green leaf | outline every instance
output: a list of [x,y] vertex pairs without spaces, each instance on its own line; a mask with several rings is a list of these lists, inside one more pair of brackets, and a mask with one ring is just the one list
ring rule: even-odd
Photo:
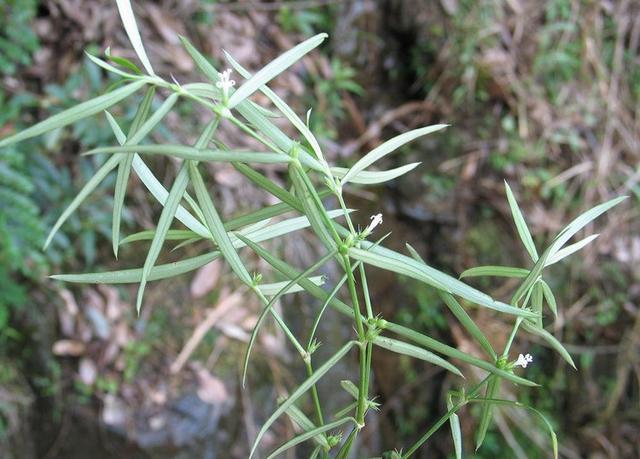
[[[66,282],[89,284],[117,284],[138,283],[142,278],[142,268],[134,268],[108,272],[51,275],[50,278]],[[147,277],[147,281],[152,281],[164,279],[177,276],[197,269],[219,258],[221,252],[215,251],[191,258],[187,258],[176,262],[159,265],[153,267]]]
[[[139,312],[142,304],[142,300],[148,276],[160,252],[167,233],[188,185],[191,171],[193,163],[188,161],[183,163],[173,184],[163,208],[156,230],[156,232],[149,248],[142,271],[142,275],[138,292],[136,304],[137,311]],[[196,142],[196,147],[200,148],[208,144],[218,125],[218,119],[216,118],[208,124]],[[139,130],[134,137],[145,128],[149,121],[149,119]],[[223,256],[225,251],[220,247]]]
[[[439,292],[439,295],[453,314],[467,331],[476,341],[489,356],[492,360],[496,360],[497,356],[491,345],[486,337],[475,323],[453,296],[451,294],[444,292]],[[413,258],[418,261],[424,263],[423,260],[417,252],[410,244],[406,244],[406,246]]]
[[496,354],[487,338],[476,324],[457,301],[451,294],[444,292],[439,292],[440,296],[450,310],[461,324],[493,361],[497,358]]
[[218,72],[208,60],[190,43],[186,37],[180,35],[179,38],[186,50],[190,55],[198,67],[209,79],[212,83],[216,83],[219,79]]
[[[455,454],[456,459],[462,459],[462,436],[460,422],[458,415],[454,412],[449,419],[451,429],[452,439],[454,444],[454,448]],[[447,406],[447,410],[449,411],[453,409],[453,403],[451,394],[449,393],[446,400]]]
[[480,266],[466,270],[460,274],[460,278],[488,276],[502,277],[517,278],[524,278],[529,274],[529,270],[522,268],[503,266]]
[[118,10],[126,32],[133,47],[139,59],[148,73],[151,75],[155,75],[144,48],[136,22],[131,5],[129,0],[116,0]]
[[258,434],[251,450],[249,458],[253,457],[260,442],[265,434],[276,420],[308,390],[343,358],[353,346],[359,344],[355,341],[351,341],[346,344],[328,360],[321,366],[315,370],[313,374],[302,383],[278,408],[263,425]]
[[539,314],[539,317],[535,319],[537,327],[542,328],[543,326],[542,318],[543,300],[543,293],[542,286],[539,281],[534,284],[531,291],[531,302],[533,311]]
[[549,266],[556,263],[565,258],[580,250],[587,245],[597,238],[600,234],[595,234],[587,237],[578,242],[577,242],[557,251],[554,255],[549,257],[547,261],[545,266]]
[[140,79],[141,77],[137,75],[128,73],[123,71],[99,58],[85,51],[86,56],[95,64],[104,69],[110,72],[118,75],[128,79]]
[[519,235],[522,242],[533,261],[537,262],[539,257],[536,248],[529,230],[511,189],[505,179],[505,187],[508,201],[515,224]]
[[[261,86],[260,91],[264,93],[282,113],[299,131],[311,146],[317,158],[326,163],[323,156],[319,143],[313,134],[306,125],[290,107],[274,92],[266,86]],[[225,51],[225,56],[232,66],[239,74],[245,78],[250,78],[252,74],[242,67],[231,55]]]
[[242,174],[259,187],[267,191],[271,194],[301,213],[304,213],[303,207],[299,200],[292,194],[274,183],[266,177],[244,164],[238,163],[234,163],[233,165],[235,169]]
[[323,214],[324,206],[321,210],[312,197],[312,189],[305,184],[301,171],[293,163],[289,168],[289,174],[292,180],[296,195],[300,201],[304,209],[304,213],[307,217],[316,235],[322,242],[329,251],[333,251],[337,246],[336,242],[330,233]]
[[[138,155],[134,155],[133,164],[133,169],[147,188],[160,204],[164,206],[168,196],[168,192]],[[210,239],[210,232],[203,224],[194,217],[183,207],[179,205],[175,217],[191,230],[201,237]]]
[[[316,428],[315,424],[297,407],[295,405],[291,405],[285,413],[291,420],[294,424],[298,426],[303,432],[309,432]],[[312,437],[312,439],[326,450],[328,451],[330,447],[326,437],[323,433],[318,434]]]
[[354,398],[354,400],[358,400],[358,392],[359,392],[358,388],[352,381],[348,380],[341,380],[340,384],[342,388]]
[[[491,422],[492,414],[493,411],[492,402],[487,400],[483,403],[480,421],[478,429],[476,433],[476,451],[480,448],[485,439],[486,433]],[[498,394],[500,385],[500,380],[496,375],[491,375],[487,383],[485,398],[488,399],[494,399],[497,394]]]
[[[378,171],[362,171],[353,176],[349,180],[350,183],[367,185],[372,185],[384,183],[395,179],[411,171],[421,164],[420,162],[416,162],[388,170]],[[334,176],[338,178],[343,178],[347,173],[349,169],[340,167],[331,167],[330,169]]]
[[271,164],[285,164],[291,162],[291,157],[282,153],[238,151],[214,150],[203,148],[198,148],[181,145],[165,144],[156,144],[152,145],[132,145],[105,147],[101,147],[88,151],[85,155],[102,154],[107,153],[130,154],[134,153],[155,155],[170,156],[187,160],[192,160],[206,162],[237,162]]
[[288,68],[309,52],[321,44],[328,35],[325,33],[321,33],[301,43],[279,56],[264,67],[242,85],[231,96],[228,103],[229,109],[233,108],[279,74]]
[[207,225],[223,256],[237,276],[247,285],[251,285],[252,280],[250,275],[233,246],[215,206],[208,193],[206,187],[195,163],[189,161],[189,174],[199,203],[204,213]]
[[518,288],[513,297],[512,303],[516,304],[526,293],[538,279],[542,272],[548,260],[558,253],[558,252],[570,238],[596,218],[613,207],[619,204],[626,199],[626,195],[611,200],[601,204],[585,212],[575,219],[560,232],[533,267],[529,274]]
[[112,55],[110,47],[105,48],[105,55],[108,59],[110,61],[122,67],[127,68],[134,72],[137,75],[143,75],[143,73],[138,66],[128,59],[123,57],[117,56]]
[[419,345],[426,347],[451,358],[457,359],[481,369],[485,370],[501,378],[506,379],[516,384],[532,387],[536,387],[538,384],[516,375],[509,371],[499,369],[489,362],[476,358],[450,346],[444,344],[430,337],[398,324],[388,322],[385,328],[388,332],[394,333]]
[[550,287],[542,278],[539,282],[542,286],[543,295],[549,307],[555,316],[557,317],[557,305],[555,297]]
[[271,459],[277,457],[284,452],[298,444],[299,444],[309,439],[314,438],[323,433],[329,431],[349,422],[351,422],[355,425],[357,425],[355,419],[351,417],[340,419],[315,428],[304,433],[288,441],[270,454],[266,459]]
[[[265,296],[274,296],[287,285],[290,283],[286,281],[279,282],[262,284],[257,287]],[[324,284],[326,280],[324,276],[314,276],[307,279],[316,285],[320,286]],[[299,285],[294,285],[285,292],[288,293],[294,293],[304,291],[303,287]]]
[[119,157],[112,156],[99,168],[76,196],[57,220],[47,236],[44,245],[44,250],[48,247],[56,233],[64,223],[75,211],[80,205],[96,188],[109,173],[121,162]]
[[443,124],[438,124],[410,131],[397,136],[385,142],[368,153],[354,164],[344,176],[341,181],[342,184],[349,182],[352,178],[383,157],[393,152],[407,143],[420,137],[446,128],[449,125]]
[[[116,259],[118,256],[118,250],[120,238],[120,233],[121,217],[127,186],[134,157],[130,155],[121,158],[118,168],[117,178],[115,187],[114,196],[112,227],[112,248]],[[155,87],[151,86],[147,91],[140,105],[133,121],[129,135],[133,135],[138,130],[149,113],[155,93]]]
[[[416,279],[445,292],[457,295],[478,305],[501,312],[523,317],[537,317],[534,313],[502,303],[448,275],[406,256],[379,246],[366,250],[353,247],[349,249],[349,256],[355,259],[371,265]],[[367,246],[363,242],[362,246]]]
[[[124,245],[135,242],[150,240],[154,238],[156,231],[154,230],[146,230],[136,233],[132,234],[126,237],[120,241],[120,245]],[[165,240],[182,240],[194,238],[197,234],[190,230],[169,230],[165,236]]]
[[134,134],[127,139],[126,145],[136,145],[146,137],[162,120],[173,107],[177,101],[179,97],[178,93],[172,93],[144,123],[138,128]]
[[569,353],[559,341],[553,335],[543,328],[540,328],[532,324],[527,321],[523,321],[522,324],[523,328],[529,332],[541,338],[551,347],[570,365],[575,369],[576,369],[575,363]]
[[147,80],[140,80],[128,84],[116,90],[77,105],[53,116],[12,136],[0,140],[0,148],[28,139],[65,126],[100,112],[124,99],[138,90],[142,87],[147,84]]
[[461,377],[464,377],[460,370],[444,359],[424,349],[408,343],[385,337],[378,336],[373,339],[373,344],[398,354],[405,355],[425,361],[441,367]]
[[165,238],[175,214],[178,206],[189,182],[188,166],[185,162],[182,166],[173,184],[157,225],[156,231],[147,254],[142,271],[142,275],[136,301],[136,308],[139,315],[142,304],[143,295],[150,272],[154,265],[161,251]]
[[[145,186],[159,203],[164,206],[168,195],[168,192],[138,155],[134,154],[132,166],[134,170]],[[184,208],[179,206],[175,216],[180,221],[188,228],[203,238],[209,238],[210,234],[207,228]],[[113,117],[109,112],[105,111],[106,117],[119,143],[124,144],[126,140],[126,137]],[[187,193],[184,197],[188,197]]]

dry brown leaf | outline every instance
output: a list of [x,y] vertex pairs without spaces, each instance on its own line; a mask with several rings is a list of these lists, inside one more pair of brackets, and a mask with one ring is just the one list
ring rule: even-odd
[[52,351],[54,355],[63,356],[79,356],[84,354],[86,348],[84,343],[79,341],[73,340],[59,340],[52,345]]
[[190,288],[190,293],[193,298],[201,298],[214,289],[220,276],[222,269],[222,264],[219,260],[215,260],[199,269],[193,279]]
[[215,404],[221,404],[229,399],[229,394],[222,380],[214,376],[205,368],[200,365],[194,365],[199,385],[197,392],[198,397],[206,403]]

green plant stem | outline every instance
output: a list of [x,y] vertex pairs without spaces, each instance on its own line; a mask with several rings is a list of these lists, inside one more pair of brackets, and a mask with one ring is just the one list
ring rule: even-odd
[[336,193],[339,203],[344,213],[345,218],[351,233],[354,237],[356,236],[356,232],[345,203],[341,190],[338,190]]
[[[315,383],[311,388],[313,402],[316,413],[318,424],[319,427],[325,424],[320,402],[319,395]],[[304,360],[308,376],[311,377],[313,374],[313,369],[311,359],[311,355],[308,355],[308,358]]]
[[359,370],[360,368],[356,419],[357,425],[350,435],[351,439],[344,454],[348,454],[354,439],[360,429],[364,426],[364,422],[368,389],[368,378],[369,368],[367,365],[367,349],[366,342],[367,339],[360,310],[359,302],[356,287],[355,280],[348,255],[343,255],[343,260],[354,313],[354,319],[359,340],[360,348],[359,358],[360,360]]
[[519,327],[522,322],[523,318],[519,317],[516,321],[506,344],[504,350],[502,354],[502,358],[508,358],[509,351]]

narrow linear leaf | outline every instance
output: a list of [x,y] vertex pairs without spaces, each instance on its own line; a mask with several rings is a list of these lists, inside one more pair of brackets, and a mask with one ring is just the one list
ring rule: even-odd
[[[132,165],[134,170],[145,186],[159,203],[164,206],[168,195],[168,192],[140,157],[135,153]],[[210,238],[210,233],[206,227],[181,206],[179,206],[176,212],[176,218],[184,224],[188,228],[204,238]],[[126,137],[112,115],[108,111],[104,111],[107,119],[119,143],[123,145],[126,141]],[[184,197],[188,197],[187,193]]]
[[203,211],[207,225],[223,256],[236,274],[246,285],[251,285],[252,280],[250,275],[233,246],[228,234],[225,230],[221,219],[207,191],[206,186],[195,163],[189,161],[189,174],[199,203]]
[[[395,179],[415,169],[421,162],[414,162],[393,169],[378,171],[371,171],[363,170],[350,178],[348,182],[355,184],[372,185],[384,183]],[[334,176],[338,178],[342,178],[345,176],[349,169],[340,167],[331,167],[330,169]]]
[[529,274],[518,288],[513,297],[512,303],[516,304],[524,297],[526,293],[538,279],[542,272],[548,260],[554,256],[563,247],[566,242],[585,226],[598,217],[610,209],[619,204],[626,199],[626,196],[622,196],[598,205],[582,214],[575,219],[560,232],[533,267]]
[[130,79],[140,79],[141,76],[133,74],[126,72],[91,54],[85,51],[85,55],[95,64],[109,72],[113,73],[125,78]]
[[[295,425],[297,425],[302,431],[306,433],[318,428],[299,408],[292,404],[285,413]],[[322,432],[311,437],[321,447],[328,451],[331,448],[325,435]]]
[[[151,240],[154,238],[156,231],[154,230],[147,230],[132,234],[126,237],[121,240],[120,245],[123,245],[135,242],[142,241]],[[165,236],[165,240],[182,240],[194,238],[198,235],[190,230],[169,230]]]
[[529,230],[519,207],[511,189],[505,179],[505,188],[510,209],[520,238],[522,242],[534,263],[537,262],[539,257],[536,248]]
[[[496,354],[487,338],[476,324],[452,295],[445,292],[439,292],[439,295],[452,313],[467,331],[488,355],[491,359],[495,361],[497,357]],[[414,259],[423,263],[424,261],[417,252],[409,243],[405,245]]]
[[182,166],[173,184],[157,225],[156,231],[147,254],[142,271],[142,275],[136,301],[136,308],[139,315],[142,304],[142,301],[148,277],[161,251],[167,233],[183,195],[189,182],[188,166],[185,162]]
[[532,324],[527,321],[523,321],[522,324],[523,328],[529,332],[541,338],[552,348],[570,365],[575,369],[576,369],[575,363],[569,353],[559,341],[553,335],[543,328],[540,328]]
[[111,48],[107,47],[105,50],[105,55],[108,59],[110,61],[122,67],[127,68],[134,72],[137,75],[143,75],[143,73],[138,66],[129,59],[111,54]]
[[[273,296],[275,295],[286,286],[290,282],[284,281],[280,282],[262,284],[258,285],[258,289],[266,296]],[[308,280],[316,285],[320,286],[324,284],[326,280],[324,276],[314,276],[308,278]],[[304,291],[303,287],[299,285],[295,285],[288,289],[286,293],[294,293]]]
[[[486,400],[482,407],[481,416],[477,432],[476,433],[476,451],[480,448],[484,441],[489,425],[490,427],[493,409],[491,401]],[[493,375],[488,379],[485,395],[485,399],[494,399],[499,392],[500,380],[497,376]]]
[[459,376],[465,378],[459,369],[444,359],[426,350],[408,343],[381,336],[376,336],[373,341],[374,344],[380,347],[395,353],[405,355],[425,361],[441,367]]
[[228,103],[229,109],[233,108],[279,74],[288,68],[309,52],[321,44],[328,35],[325,33],[321,33],[304,41],[293,48],[287,51],[269,63],[249,79],[232,94]]
[[[134,155],[133,164],[133,169],[146,187],[161,205],[165,205],[168,196],[168,192],[144,162],[138,155]],[[176,212],[176,218],[188,228],[194,232],[199,236],[205,238],[210,238],[210,233],[206,227],[183,207],[179,206]]]
[[557,305],[555,297],[550,287],[544,280],[540,280],[544,297],[549,307],[555,316],[557,317]]
[[124,99],[134,93],[147,84],[147,80],[140,80],[128,84],[118,89],[90,100],[77,105],[62,112],[52,116],[12,136],[0,140],[0,148],[40,135],[55,129],[60,128],[100,112]]
[[497,358],[496,354],[487,338],[481,330],[457,301],[451,294],[444,292],[439,292],[440,296],[454,316],[455,316],[460,323],[488,355],[493,361]]
[[529,270],[522,268],[503,266],[480,266],[466,270],[460,274],[460,278],[489,276],[498,277],[520,278],[524,278],[529,274]]
[[97,170],[60,216],[50,231],[44,243],[44,250],[48,247],[56,233],[65,222],[77,209],[80,205],[96,188],[109,173],[118,166],[120,159],[119,157],[112,156]]
[[258,434],[251,450],[249,458],[253,457],[260,442],[273,423],[308,390],[343,358],[351,348],[359,343],[351,341],[346,344],[321,366],[315,370],[313,374],[302,383],[298,387],[278,408],[263,425]]
[[[261,86],[260,91],[264,93],[274,104],[281,112],[298,130],[307,141],[312,148],[318,159],[326,163],[319,144],[316,138],[307,126],[289,106],[274,92],[266,86]],[[237,72],[245,78],[250,78],[252,75],[237,62],[230,54],[225,51],[225,56]]]
[[401,325],[390,322],[384,328],[389,332],[394,333],[417,344],[431,349],[440,354],[463,361],[464,362],[487,371],[499,377],[510,381],[516,384],[532,387],[538,386],[538,384],[516,375],[511,372],[500,369],[488,362],[469,355],[457,349],[439,342],[439,341]]
[[[120,236],[121,216],[127,187],[134,157],[130,155],[122,158],[119,164],[116,183],[114,193],[114,197],[112,223],[112,247],[115,257],[118,258],[118,251]],[[134,118],[129,135],[133,135],[140,127],[148,115],[155,93],[155,87],[151,86],[146,92]]]
[[357,426],[357,423],[354,418],[349,417],[334,421],[308,431],[290,440],[278,448],[269,455],[266,459],[271,459],[277,457],[289,449],[309,439],[314,438],[323,433],[331,430],[350,422]]
[[315,234],[322,242],[329,251],[333,251],[337,247],[336,242],[330,233],[323,214],[324,208],[320,209],[316,204],[311,194],[311,189],[306,184],[303,179],[302,174],[298,167],[293,164],[289,168],[289,174],[292,180],[296,195],[300,201],[304,209],[304,213],[307,217]]
[[129,0],[116,0],[118,10],[126,32],[133,47],[139,59],[145,68],[149,75],[155,75],[154,71],[150,63],[143,45],[132,9],[131,4]]
[[133,135],[129,136],[125,144],[126,145],[136,145],[146,137],[162,120],[173,107],[179,98],[179,93],[172,93],[136,131]]
[[154,145],[132,145],[105,147],[96,148],[85,153],[85,155],[102,154],[106,153],[129,154],[137,153],[143,155],[147,154],[154,155],[169,156],[188,160],[192,160],[204,162],[236,162],[251,163],[274,164],[285,164],[291,162],[291,157],[282,153],[266,152],[233,151],[221,150],[201,149],[182,145],[162,144]]
[[430,134],[441,130],[449,126],[445,124],[438,124],[410,131],[399,135],[385,142],[368,153],[354,164],[344,176],[341,181],[342,184],[349,182],[352,178],[370,166],[383,157],[393,152],[405,144],[422,136]]
[[560,250],[554,255],[549,258],[545,266],[549,266],[556,263],[565,258],[580,250],[587,245],[597,238],[600,234],[594,234],[587,237],[580,241],[570,245]]
[[[460,422],[458,415],[454,413],[450,416],[449,420],[456,459],[462,459],[462,436]],[[447,410],[450,411],[454,407],[451,394],[447,394]]]
[[[51,275],[50,278],[64,282],[88,284],[118,284],[139,283],[142,278],[142,268],[134,268],[115,271],[92,273],[70,274],[63,274]],[[177,276],[185,273],[193,271],[220,257],[220,252],[216,251],[190,258],[184,259],[176,262],[159,265],[153,267],[147,277],[147,281],[152,281],[164,279]]]
[[457,295],[478,305],[501,312],[524,317],[536,317],[536,314],[526,310],[517,308],[495,300],[489,296],[465,284],[460,281],[425,264],[406,256],[382,247],[373,247],[370,251],[357,248],[349,248],[349,254],[352,258],[377,267],[413,278],[445,292]]
[[531,290],[531,302],[533,311],[539,314],[538,318],[535,319],[537,327],[542,328],[543,326],[542,318],[543,300],[543,290],[539,279],[539,281],[535,283]]

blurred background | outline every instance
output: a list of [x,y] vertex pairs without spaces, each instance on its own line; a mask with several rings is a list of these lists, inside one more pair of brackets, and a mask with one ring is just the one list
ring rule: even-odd
[[[390,246],[402,250],[405,241],[416,247],[430,265],[455,275],[480,263],[529,267],[513,225],[503,189],[504,179],[512,186],[540,249],[570,220],[597,203],[625,193],[631,198],[588,228],[601,236],[580,255],[554,266],[547,278],[558,299],[559,316],[546,327],[572,352],[579,371],[570,368],[553,352],[528,336],[515,347],[536,357],[525,374],[543,387],[518,390],[517,398],[543,411],[557,430],[562,458],[633,458],[640,450],[639,180],[640,132],[640,4],[636,1],[553,0],[310,0],[290,1],[141,0],[132,3],[155,71],[180,82],[204,81],[176,37],[185,35],[220,68],[224,68],[223,48],[253,71],[303,39],[323,31],[330,35],[323,45],[271,84],[300,115],[313,108],[311,124],[331,162],[347,166],[384,140],[412,128],[440,122],[452,124],[446,131],[413,143],[386,160],[389,167],[421,160],[421,167],[397,181],[381,187],[350,191],[347,204],[360,210],[355,221],[366,225],[370,213],[384,213],[383,232],[393,231]],[[304,371],[274,326],[264,328],[250,367],[248,390],[240,390],[242,353],[260,308],[248,295],[240,292],[227,265],[215,262],[189,275],[149,285],[141,316],[134,313],[135,286],[70,286],[47,279],[51,273],[98,271],[140,266],[145,245],[124,247],[116,263],[109,247],[113,176],[106,180],[59,232],[47,253],[40,250],[47,231],[104,158],[79,156],[83,150],[115,143],[105,118],[99,116],[4,150],[0,158],[0,457],[13,458],[244,458],[258,428]],[[89,62],[83,51],[101,54],[108,45],[114,55],[135,59],[111,0],[0,0],[0,138],[105,90],[114,79]],[[383,405],[361,436],[357,458],[412,444],[445,412],[444,393],[462,383],[434,367],[381,351],[374,359],[373,391]],[[375,308],[383,315],[472,353],[477,351],[432,290],[411,280],[378,275],[371,269]],[[475,409],[460,414],[468,456],[483,458],[551,457],[546,432],[526,411],[500,410],[480,452],[472,451]],[[230,167],[217,165],[210,169],[212,188],[227,218],[271,202]],[[183,102],[152,135],[157,142],[192,142],[208,118],[199,108]],[[160,210],[132,175],[123,229],[127,234],[154,226]],[[299,232],[273,248],[298,267],[309,264],[321,249]],[[316,305],[294,295],[278,306],[297,330],[309,330]],[[320,357],[352,332],[349,324],[329,311],[322,328]],[[496,344],[506,340],[510,324],[485,311],[470,312]],[[452,457],[450,434],[445,427],[415,457]],[[504,300],[513,291],[514,283],[484,279],[472,283]],[[263,445],[269,449],[295,434],[292,424],[278,422]],[[130,123],[140,98],[133,97],[112,111],[123,125]],[[327,382],[319,389],[332,410],[349,400]],[[151,161],[152,168],[167,186],[176,168],[168,161]],[[346,361],[329,379],[354,378],[354,362]],[[231,145],[245,142],[236,130],[223,129],[220,136]],[[263,169],[272,180],[286,182],[282,169]],[[309,450],[301,447],[287,457],[308,458]],[[195,244],[180,253],[193,256],[203,249]],[[479,377],[466,368],[467,384]],[[269,271],[254,257],[255,271]],[[516,395],[511,385],[504,396]]]

